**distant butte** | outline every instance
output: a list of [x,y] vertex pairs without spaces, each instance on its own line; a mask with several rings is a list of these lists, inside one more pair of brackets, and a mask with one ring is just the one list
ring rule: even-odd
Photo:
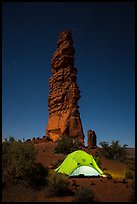
[[77,70],[74,66],[74,55],[75,51],[73,46],[73,42],[70,31],[64,31],[60,33],[59,38],[57,44],[57,48],[53,55],[51,62],[51,71],[52,75],[49,80],[49,88],[48,105],[49,115],[47,124],[46,129],[46,138],[54,142],[61,138],[64,134],[69,137],[76,139],[77,138],[81,144],[84,144],[84,136],[79,110],[78,101],[80,98],[80,91],[78,86],[76,82],[77,78]]

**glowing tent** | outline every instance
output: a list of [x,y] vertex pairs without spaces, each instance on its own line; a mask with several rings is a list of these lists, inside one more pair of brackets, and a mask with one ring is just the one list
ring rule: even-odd
[[92,155],[89,154],[82,150],[77,150],[67,155],[67,156],[60,166],[56,169],[55,170],[56,172],[66,174],[70,176],[81,176],[79,175],[86,176],[104,176],[104,174],[103,172],[98,166]]

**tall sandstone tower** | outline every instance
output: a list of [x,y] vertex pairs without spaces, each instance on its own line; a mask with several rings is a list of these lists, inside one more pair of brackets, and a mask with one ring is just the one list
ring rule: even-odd
[[73,46],[73,42],[70,31],[64,31],[60,33],[59,38],[57,44],[57,48],[53,55],[51,62],[51,69],[52,75],[49,80],[49,87],[50,89],[48,98],[49,116],[46,129],[46,137],[50,140],[54,142],[56,141],[64,135],[71,137],[75,139],[77,138],[81,144],[84,144],[84,137],[83,130],[80,117],[80,114],[78,110],[79,106],[78,105],[78,101],[80,98],[80,91],[78,86],[76,82],[77,76],[77,70],[74,66],[74,55],[75,51]]

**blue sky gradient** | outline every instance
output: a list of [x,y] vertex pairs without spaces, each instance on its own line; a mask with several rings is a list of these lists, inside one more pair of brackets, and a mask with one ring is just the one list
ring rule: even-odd
[[85,143],[87,139],[87,130],[91,129],[94,130],[97,136],[97,144],[103,141],[119,140],[121,145],[126,144],[130,147],[135,147],[135,9],[134,2],[84,2],[79,2],[75,3],[69,2],[62,2],[41,3],[35,2],[29,3],[25,2],[19,3],[8,2],[2,4],[2,136],[7,138],[11,135],[18,139],[37,137],[41,137],[45,134],[46,126],[48,119],[48,100],[49,88],[48,84],[51,73],[50,63],[53,54],[56,49],[56,45],[60,32],[66,29],[72,30],[72,34],[75,50],[75,66],[78,71],[77,76],[77,80],[81,93],[81,97],[79,101],[79,110],[85,136]]

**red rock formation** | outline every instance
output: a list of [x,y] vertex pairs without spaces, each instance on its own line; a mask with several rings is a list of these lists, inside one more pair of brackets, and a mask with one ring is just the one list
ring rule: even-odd
[[90,130],[87,131],[88,142],[87,140],[88,146],[90,148],[95,148],[96,146],[96,135],[94,131]]
[[57,43],[57,48],[53,55],[53,57],[51,61],[51,69],[52,75],[50,79],[49,80],[49,87],[50,89],[48,99],[49,112],[49,116],[47,125],[46,130],[46,134],[47,138],[53,141],[57,141],[64,134],[74,138],[78,138],[81,143],[84,144],[84,137],[83,130],[80,117],[80,114],[78,110],[79,106],[78,105],[78,101],[80,98],[80,91],[78,86],[76,82],[77,69],[75,68],[74,67],[74,53],[75,51],[73,45],[73,41],[71,36],[71,32],[67,31],[63,31],[65,32],[60,33],[59,39]]

